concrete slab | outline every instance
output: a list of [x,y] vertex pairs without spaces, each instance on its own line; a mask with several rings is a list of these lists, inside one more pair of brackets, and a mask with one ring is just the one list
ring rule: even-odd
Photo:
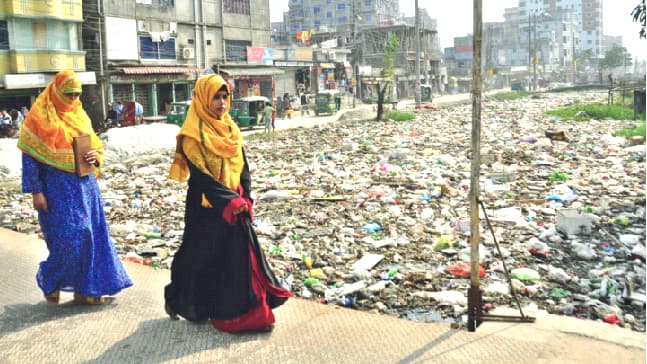
[[275,311],[277,322],[274,332],[259,334],[221,334],[208,324],[195,324],[183,320],[171,321],[163,311],[163,287],[169,281],[170,272],[128,262],[124,263],[135,284],[102,306],[84,306],[73,303],[71,294],[63,293],[61,305],[51,306],[46,304],[35,281],[38,262],[47,256],[45,243],[35,237],[0,228],[0,256],[4,266],[0,271],[0,363],[290,363],[498,363],[645,363],[645,335],[606,324],[540,313],[535,324],[485,323],[474,333],[451,329],[447,323],[417,323],[379,314],[364,312],[294,298]]

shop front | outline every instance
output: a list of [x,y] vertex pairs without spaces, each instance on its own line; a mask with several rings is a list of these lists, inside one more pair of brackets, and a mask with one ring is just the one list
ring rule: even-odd
[[135,101],[141,104],[144,110],[144,116],[151,116],[166,115],[169,111],[170,104],[177,101],[185,101],[191,98],[193,85],[199,76],[204,70],[191,67],[164,67],[123,67],[114,69],[109,76],[108,102],[119,101],[123,103],[127,101]]
[[218,70],[232,87],[233,98],[236,99],[253,96],[263,96],[271,99],[275,99],[275,82],[274,78],[284,75],[285,71],[272,67],[219,67]]

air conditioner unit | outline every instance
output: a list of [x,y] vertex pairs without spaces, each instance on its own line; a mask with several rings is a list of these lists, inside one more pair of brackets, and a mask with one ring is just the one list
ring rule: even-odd
[[137,20],[137,30],[140,32],[144,32],[148,30],[146,24],[145,20]]
[[177,22],[169,22],[169,31],[174,34],[178,33],[177,32]]
[[334,61],[335,59],[336,61],[336,53],[334,52],[329,52],[328,55],[328,60]]
[[181,54],[183,59],[194,59],[195,57],[195,52],[194,48],[193,48],[186,47],[181,49]]

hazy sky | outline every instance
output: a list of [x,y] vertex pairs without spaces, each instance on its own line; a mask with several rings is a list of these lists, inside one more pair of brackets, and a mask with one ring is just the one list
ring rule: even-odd
[[[419,8],[425,8],[430,16],[438,20],[438,30],[442,49],[443,48],[452,46],[454,37],[467,35],[472,33],[473,25],[472,14],[473,0],[418,0]],[[637,23],[633,22],[630,14],[634,7],[638,4],[640,0],[603,0],[603,26],[605,35],[622,36],[624,45],[632,55],[643,60],[647,59],[647,40],[637,38],[640,27]],[[503,21],[503,12],[504,8],[517,6],[519,0],[483,0],[483,21]],[[270,12],[272,21],[282,21],[282,13],[288,10],[288,0],[271,0]],[[400,11],[406,14],[414,15],[415,0],[400,0]],[[353,0],[345,0],[349,2]]]

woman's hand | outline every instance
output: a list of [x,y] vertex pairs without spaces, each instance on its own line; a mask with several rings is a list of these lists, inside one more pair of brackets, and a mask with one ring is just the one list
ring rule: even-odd
[[248,212],[249,210],[248,206],[247,204],[243,204],[238,208],[233,211],[234,216],[235,215],[238,215],[243,212]]
[[96,150],[89,150],[84,156],[85,161],[91,165],[96,165],[97,162],[97,158],[98,154]]
[[44,194],[41,192],[37,193],[33,193],[32,195],[33,203],[33,209],[41,211],[48,212],[48,208],[47,201]]

